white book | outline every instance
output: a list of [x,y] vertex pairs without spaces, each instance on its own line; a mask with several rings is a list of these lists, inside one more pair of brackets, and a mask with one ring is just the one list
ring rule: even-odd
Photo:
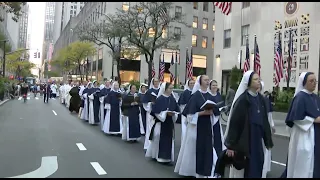
[[208,100],[204,103],[203,104],[200,108],[201,109],[213,109],[213,107],[217,105],[216,103],[210,100]]
[[181,114],[179,112],[173,111],[166,111],[174,114]]

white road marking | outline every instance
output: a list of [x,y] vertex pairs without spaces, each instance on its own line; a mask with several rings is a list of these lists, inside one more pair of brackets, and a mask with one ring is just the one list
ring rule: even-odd
[[28,94],[26,95],[30,96],[30,94]]
[[272,163],[286,167],[286,164],[275,161],[271,161]]
[[84,151],[87,150],[83,144],[81,143],[76,143],[76,144],[80,151]]
[[30,97],[27,97],[27,100],[30,100]]
[[19,97],[18,100],[21,100],[22,98],[23,97]]
[[93,167],[98,174],[99,175],[106,175],[107,173],[100,165],[98,162],[90,162]]
[[36,97],[34,98],[37,100],[40,98]]
[[53,110],[52,109],[53,114],[57,116],[57,113]]
[[9,177],[10,178],[46,178],[55,173],[58,169],[58,165],[57,156],[48,156],[46,157],[42,157],[41,166],[37,169],[31,172],[17,176]]

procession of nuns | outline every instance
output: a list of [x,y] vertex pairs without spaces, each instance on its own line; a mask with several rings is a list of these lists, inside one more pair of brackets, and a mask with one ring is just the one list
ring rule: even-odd
[[[173,84],[159,81],[156,77],[152,79],[150,85],[142,84],[138,87],[131,84],[126,92],[121,92],[118,82],[108,81],[98,87],[95,81],[87,84],[80,94],[82,100],[80,114],[81,119],[93,125],[100,125],[103,133],[111,135],[120,135],[124,141],[135,142],[139,141],[141,137],[145,136],[144,145],[145,157],[152,159],[164,165],[174,165],[175,135],[175,125],[180,117],[181,130],[181,145],[174,169],[179,176],[202,178],[266,178],[267,174],[271,169],[271,149],[273,145],[272,136],[274,125],[272,117],[272,105],[268,98],[264,96],[264,84],[257,73],[248,70],[243,76],[235,95],[230,111],[225,132],[223,132],[220,120],[220,111],[225,105],[221,95],[218,91],[218,81],[209,79],[208,75],[200,75],[195,80],[191,79],[187,80],[182,93],[178,99],[173,92]],[[320,177],[320,161],[316,161],[320,156],[320,124],[320,98],[313,93],[316,86],[316,77],[312,72],[301,73],[286,120],[286,124],[290,129],[290,141],[288,149],[287,166],[281,177],[286,178],[298,177],[305,178]]]

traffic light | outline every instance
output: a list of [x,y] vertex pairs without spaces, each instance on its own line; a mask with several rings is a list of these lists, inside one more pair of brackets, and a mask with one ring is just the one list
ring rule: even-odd
[[34,54],[34,58],[37,58],[37,53],[35,52]]

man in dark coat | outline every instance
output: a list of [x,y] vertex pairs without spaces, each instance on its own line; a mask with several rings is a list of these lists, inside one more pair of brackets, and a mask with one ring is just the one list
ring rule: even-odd
[[46,85],[45,83],[44,92],[44,103],[48,103],[49,97],[50,97],[51,89],[51,84],[49,81]]
[[72,88],[69,92],[69,93],[71,97],[70,101],[69,110],[71,113],[75,111],[75,112],[79,113],[80,106],[81,102],[81,99],[79,95],[79,83],[76,84],[76,85],[72,87]]

